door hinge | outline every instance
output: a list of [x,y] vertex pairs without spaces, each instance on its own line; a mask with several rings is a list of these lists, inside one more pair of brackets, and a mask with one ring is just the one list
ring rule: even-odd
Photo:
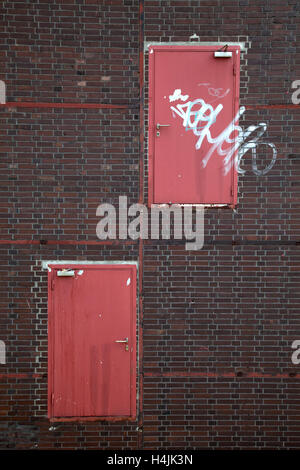
[[52,393],[51,396],[51,402],[53,406],[54,403],[54,393]]
[[54,290],[54,278],[52,278],[51,281],[51,290]]
[[233,67],[233,74],[235,77],[236,73],[236,65],[234,62]]

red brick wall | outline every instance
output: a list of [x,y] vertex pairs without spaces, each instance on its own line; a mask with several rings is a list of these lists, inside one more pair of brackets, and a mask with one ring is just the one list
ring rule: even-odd
[[[94,103],[122,106],[114,109],[1,107],[0,111],[1,165],[1,296],[0,337],[7,345],[7,364],[0,364],[0,448],[78,449],[231,448],[295,448],[300,446],[300,369],[291,360],[293,340],[300,339],[299,306],[299,146],[298,106],[291,108],[292,81],[300,78],[298,55],[300,6],[297,1],[282,2],[278,0],[202,1],[75,0],[26,2],[22,0],[1,2],[2,27],[0,35],[1,79],[7,84],[7,102]],[[243,158],[244,175],[239,177],[237,210],[211,209],[205,213],[205,246],[197,252],[185,250],[184,241],[160,240],[102,245],[96,237],[96,207],[101,203],[117,203],[119,195],[128,195],[128,204],[139,201],[141,184],[143,136],[139,133],[147,107],[140,100],[142,82],[140,70],[143,30],[145,41],[187,41],[194,32],[204,41],[245,43],[241,69],[241,105],[248,106],[241,124],[246,127],[266,121],[267,131],[263,140],[276,144],[278,160],[265,176],[254,175],[250,153]],[[47,416],[47,274],[41,268],[41,260],[138,260],[142,271],[143,352],[139,377],[144,391],[138,419],[133,423],[49,423]],[[268,161],[262,150],[258,161],[263,169]],[[147,184],[145,180],[144,193],[146,200]]]

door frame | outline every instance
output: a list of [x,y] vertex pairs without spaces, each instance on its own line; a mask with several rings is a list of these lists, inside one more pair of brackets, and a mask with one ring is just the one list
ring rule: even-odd
[[[231,47],[240,47],[240,59],[241,57],[241,53],[247,51],[246,42],[202,41],[198,40],[196,41],[159,42],[157,41],[146,41],[144,44],[144,54],[146,54],[148,58],[148,106],[145,110],[146,116],[145,122],[148,122],[147,137],[147,154],[146,156],[148,164],[148,207],[155,205],[170,205],[167,203],[154,203],[154,140],[153,127],[150,121],[150,116],[153,115],[154,103],[154,87],[155,83],[154,76],[154,57],[153,50],[151,51],[151,47],[155,47],[157,51],[170,49],[178,50],[198,48],[199,50],[208,51],[215,51],[217,46],[219,48],[226,46]],[[233,176],[232,187],[233,191],[232,198],[232,203],[221,204],[207,203],[203,204],[195,203],[185,204],[176,204],[182,206],[189,205],[193,206],[218,207],[225,207],[234,208],[237,203],[238,190],[237,185],[237,174],[233,170]],[[235,99],[234,106],[234,110],[237,111],[238,105]],[[240,70],[235,71],[240,75]],[[240,80],[240,76],[238,76],[238,81]]]
[[[138,275],[139,263],[135,261],[87,261],[65,260],[48,260],[42,262],[42,268],[48,272],[48,418],[50,422],[87,421],[136,421],[139,408],[139,402],[138,404],[139,394],[139,339],[138,335],[139,331],[139,298]],[[94,267],[109,266],[117,268],[119,266],[131,266],[136,268],[135,275],[136,277],[135,302],[132,306],[135,313],[135,320],[133,323],[132,330],[135,335],[135,347],[136,353],[133,361],[135,369],[135,373],[130,376],[134,379],[136,383],[130,382],[130,402],[131,414],[127,416],[106,416],[76,417],[57,417],[53,416],[52,398],[53,388],[53,377],[50,376],[50,371],[52,371],[54,363],[53,358],[53,330],[52,326],[53,316],[53,299],[51,287],[51,282],[52,276],[49,276],[52,270],[51,265],[56,266],[77,266],[81,267],[86,266]]]

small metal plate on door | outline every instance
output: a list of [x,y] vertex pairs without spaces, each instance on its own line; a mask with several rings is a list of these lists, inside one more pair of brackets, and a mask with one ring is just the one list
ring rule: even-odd
[[74,277],[75,275],[75,271],[73,270],[60,270],[62,271],[57,271],[57,276],[60,277]]

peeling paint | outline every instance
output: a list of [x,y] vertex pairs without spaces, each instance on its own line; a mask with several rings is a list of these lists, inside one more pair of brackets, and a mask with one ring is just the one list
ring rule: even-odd
[[78,273],[78,275],[82,275],[84,272],[84,270],[79,270]]
[[129,286],[131,282],[131,278],[128,278],[127,281],[126,285]]

